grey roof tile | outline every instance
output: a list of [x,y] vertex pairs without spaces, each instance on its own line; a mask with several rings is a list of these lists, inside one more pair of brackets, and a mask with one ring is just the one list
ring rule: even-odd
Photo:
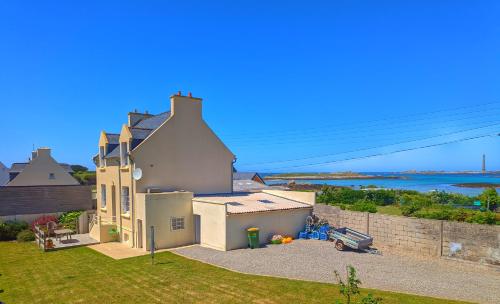
[[108,144],[118,144],[119,142],[119,138],[120,134],[106,133],[107,141],[108,139]]
[[22,172],[28,164],[29,163],[13,163],[10,168],[9,172],[15,173],[16,172]]
[[162,113],[146,119],[142,120],[137,124],[134,126],[135,128],[150,129],[155,129],[157,128],[170,117],[170,110],[166,112]]

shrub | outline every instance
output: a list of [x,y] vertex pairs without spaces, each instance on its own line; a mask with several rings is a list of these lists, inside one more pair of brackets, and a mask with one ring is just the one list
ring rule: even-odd
[[20,242],[30,242],[35,240],[35,235],[32,230],[27,229],[25,230],[23,230],[17,234],[17,241]]
[[349,210],[356,211],[366,212],[375,213],[377,212],[377,207],[373,202],[363,201],[359,201],[354,204],[355,205],[350,206]]
[[467,222],[471,223],[484,224],[494,224],[496,223],[495,216],[494,212],[488,211],[484,212],[480,212],[476,211],[471,217],[467,219]]
[[366,200],[370,201],[376,204],[376,205],[383,206],[394,204],[396,201],[396,192],[393,190],[376,190],[374,191],[366,191]]
[[340,188],[324,187],[321,194],[317,198],[318,203],[331,204],[338,204],[342,203],[347,204],[353,204],[356,202],[365,198],[365,194],[364,191],[360,191],[347,188]]
[[415,212],[419,211],[421,208],[421,207],[414,203],[410,203],[412,204],[408,204],[401,207],[401,211],[404,216],[413,216]]
[[58,221],[58,220],[55,216],[49,215],[45,215],[38,218],[32,223],[31,227],[32,231],[35,231],[35,226],[37,225],[42,226],[46,226],[47,223],[52,221],[57,223]]
[[74,230],[76,229],[76,223],[83,211],[71,211],[73,212],[68,212],[64,213],[59,217],[58,222],[64,226],[65,227]]
[[28,228],[29,227],[27,223],[22,221],[7,221],[4,223],[0,223],[0,241],[4,241],[15,240],[19,232]]

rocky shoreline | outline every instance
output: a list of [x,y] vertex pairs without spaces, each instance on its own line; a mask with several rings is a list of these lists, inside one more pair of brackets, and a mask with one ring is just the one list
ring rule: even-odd
[[457,184],[453,184],[452,186],[466,188],[489,188],[491,187],[496,188],[500,188],[500,184],[492,183],[461,183]]

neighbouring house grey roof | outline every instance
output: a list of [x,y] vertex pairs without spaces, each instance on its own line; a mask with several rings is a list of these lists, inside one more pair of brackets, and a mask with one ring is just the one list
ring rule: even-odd
[[58,164],[69,173],[73,173],[73,171],[71,167],[71,165],[64,163],[60,163]]
[[9,172],[14,173],[18,172],[22,172],[28,164],[29,163],[13,163],[10,168]]
[[307,208],[312,208],[312,206],[308,204],[262,192],[255,192],[257,193],[221,194],[202,196],[197,196],[193,198],[193,201],[204,203],[210,203],[225,204],[227,207],[227,214],[236,214],[275,211],[278,210],[287,210]]
[[265,189],[269,188],[268,186],[250,179],[244,180],[243,179],[239,180],[234,180],[233,178],[233,191],[236,192],[248,192]]
[[234,172],[233,175],[233,180],[249,180],[253,179],[256,175],[262,179],[258,173],[256,172]]
[[[18,173],[22,172],[29,163],[13,163],[11,167],[8,171],[10,172],[8,173]],[[58,163],[63,169],[69,173],[71,173],[74,171],[71,169],[71,165],[64,163]]]
[[150,129],[154,129],[153,130],[157,128],[170,117],[170,111],[167,111],[151,117],[142,120],[133,127],[135,128]]
[[9,170],[1,161],[0,163],[0,186],[3,186],[9,182]]

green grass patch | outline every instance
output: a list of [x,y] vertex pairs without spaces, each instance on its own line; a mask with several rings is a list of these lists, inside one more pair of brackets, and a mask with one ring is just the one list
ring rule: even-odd
[[397,206],[393,205],[390,205],[386,206],[377,206],[377,213],[389,215],[394,215],[401,216],[402,214],[401,209]]
[[[150,256],[145,256],[120,260],[114,260],[85,247],[43,253],[32,243],[0,242],[0,289],[5,290],[0,295],[0,300],[10,304],[15,303],[203,303],[333,303],[335,299],[340,299],[337,285],[309,282],[242,274],[184,258],[168,252],[159,253],[156,257],[156,265],[151,265]],[[370,292],[383,299],[384,304],[406,303],[410,304],[425,303],[464,303],[453,301],[373,290],[362,289],[362,297]]]

